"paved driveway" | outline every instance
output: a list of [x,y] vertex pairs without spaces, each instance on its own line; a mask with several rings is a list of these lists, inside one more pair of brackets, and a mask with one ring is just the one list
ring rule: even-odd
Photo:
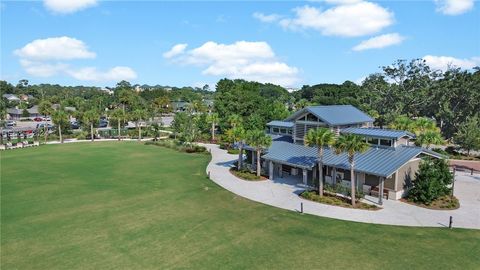
[[383,209],[376,211],[350,209],[322,204],[302,199],[297,194],[304,189],[293,179],[269,180],[256,182],[240,180],[228,171],[238,156],[228,154],[225,150],[219,149],[218,145],[204,144],[212,152],[212,159],[207,168],[211,179],[224,188],[238,195],[254,201],[289,210],[300,211],[300,205],[303,201],[304,212],[309,214],[345,220],[381,224],[411,226],[448,227],[449,217],[453,215],[453,226],[456,227],[480,229],[480,175],[472,176],[465,174],[457,174],[457,181],[455,185],[455,195],[460,199],[461,207],[456,210],[429,210],[393,200],[384,200]]

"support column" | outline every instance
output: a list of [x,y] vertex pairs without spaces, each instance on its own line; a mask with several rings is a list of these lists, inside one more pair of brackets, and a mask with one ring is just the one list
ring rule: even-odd
[[384,181],[384,177],[380,177],[379,182],[380,180],[379,187],[379,195],[378,202],[381,206],[383,203],[383,197]]
[[303,177],[303,183],[306,188],[307,185],[307,171],[306,169],[302,169]]
[[317,174],[317,170],[315,166],[314,166],[312,170],[314,171],[312,171],[313,173],[313,179],[314,181],[318,178],[316,176]]
[[279,177],[282,178],[283,178],[283,168],[282,164],[279,164]]
[[333,182],[333,186],[336,187],[336,173],[337,175],[336,171],[336,167],[333,167],[332,176],[333,180],[332,178]]
[[274,179],[274,163],[271,161],[269,161],[269,179],[272,180]]

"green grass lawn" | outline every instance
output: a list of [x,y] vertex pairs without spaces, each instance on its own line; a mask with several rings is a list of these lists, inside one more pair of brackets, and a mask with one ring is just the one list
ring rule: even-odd
[[209,160],[209,155],[179,153],[163,147],[149,146],[134,142],[84,143],[46,146],[1,152],[1,269],[171,269],[175,268],[212,269],[412,269],[480,269],[480,230],[398,227],[357,223],[299,214],[249,201],[224,190],[206,178],[205,168]]

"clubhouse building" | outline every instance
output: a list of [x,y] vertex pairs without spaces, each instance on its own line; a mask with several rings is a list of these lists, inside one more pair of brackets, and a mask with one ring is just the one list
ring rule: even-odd
[[[365,153],[357,153],[355,157],[355,176],[357,189],[373,196],[377,196],[381,205],[383,198],[398,200],[404,195],[414,177],[422,157],[429,156],[437,158],[443,158],[439,154],[424,148],[415,146],[411,141],[416,135],[404,131],[374,128],[372,118],[352,105],[334,105],[332,106],[309,106],[294,113],[283,121],[272,121],[267,124],[267,131],[273,139],[271,146],[262,153],[261,160],[262,171],[272,180],[278,178],[291,177],[295,178],[306,186],[312,187],[318,185],[318,151],[316,147],[304,146],[304,137],[310,129],[321,127],[328,127],[337,135],[350,133],[364,137],[366,142],[370,143],[370,147]],[[347,153],[336,154],[332,148],[324,148],[323,171],[326,184],[350,187],[350,166]],[[255,170],[256,162],[256,154],[253,148],[246,146],[247,166]]]

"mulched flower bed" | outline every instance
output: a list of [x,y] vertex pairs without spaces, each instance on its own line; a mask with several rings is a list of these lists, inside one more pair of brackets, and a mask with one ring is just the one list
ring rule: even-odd
[[305,199],[325,204],[329,205],[338,206],[346,208],[358,209],[367,210],[376,210],[383,209],[378,206],[357,201],[355,208],[351,204],[351,199],[326,192],[325,191],[322,197],[319,196],[317,191],[303,191],[299,196]]
[[400,201],[413,205],[429,209],[436,210],[454,210],[459,208],[460,204],[458,200],[454,195],[452,199],[452,197],[447,195],[439,198],[428,205],[427,204],[419,203],[414,202],[404,198],[400,199]]
[[233,166],[230,170],[231,173],[241,179],[249,181],[259,181],[266,180],[269,178],[262,176],[258,177],[255,173],[251,173],[251,172],[245,170],[239,171],[234,167]]

